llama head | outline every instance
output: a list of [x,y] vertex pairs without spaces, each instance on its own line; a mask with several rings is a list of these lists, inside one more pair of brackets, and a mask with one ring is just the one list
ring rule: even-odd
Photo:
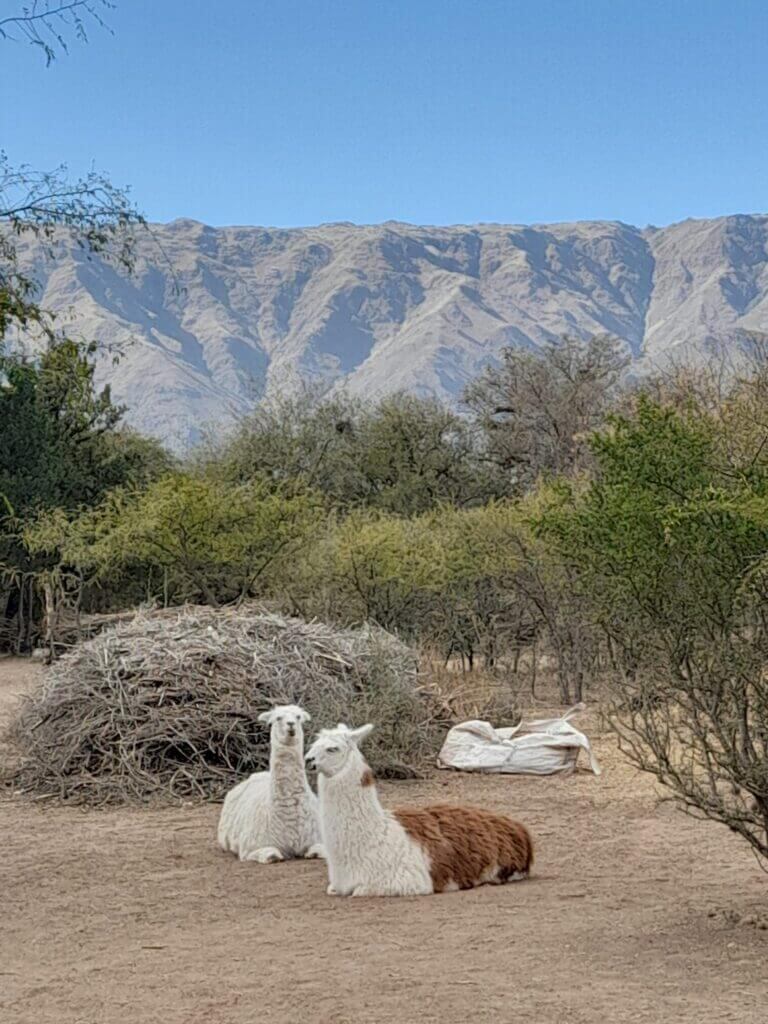
[[321,730],[306,755],[306,761],[321,774],[330,777],[338,774],[349,762],[351,758],[363,759],[359,756],[358,746],[375,727],[370,723],[356,729],[352,729],[340,722],[336,728]]
[[270,724],[271,730],[271,742],[273,746],[296,747],[303,748],[303,723],[310,721],[310,715],[303,709],[296,705],[280,705],[258,715],[259,721]]

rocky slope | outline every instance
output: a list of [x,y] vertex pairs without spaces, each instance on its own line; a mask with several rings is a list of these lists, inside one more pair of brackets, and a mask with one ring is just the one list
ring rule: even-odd
[[376,226],[333,224],[304,229],[214,228],[186,219],[159,226],[141,240],[136,271],[131,277],[73,248],[51,264],[30,246],[25,253],[43,286],[42,305],[58,312],[71,331],[123,351],[117,366],[105,356],[99,375],[111,381],[116,397],[129,406],[131,422],[180,449],[195,441],[204,423],[223,424],[267,393],[296,386],[303,378],[374,398],[399,388],[453,399],[471,378],[506,345],[532,346],[567,333],[584,337],[604,331],[622,338],[638,361],[661,361],[678,352],[690,358],[712,339],[733,338],[739,328],[768,330],[768,216],[735,216],[642,230],[615,221],[529,226],[494,225],[422,227],[392,222]]

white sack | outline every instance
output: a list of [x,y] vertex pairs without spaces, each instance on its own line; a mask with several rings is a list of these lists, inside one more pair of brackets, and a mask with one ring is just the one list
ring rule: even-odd
[[583,704],[578,704],[559,718],[520,722],[516,727],[495,729],[488,722],[475,720],[465,722],[450,728],[438,758],[438,766],[476,772],[546,775],[574,770],[581,749],[585,750],[590,762],[591,769],[596,775],[600,775],[600,768],[586,736],[571,725],[567,719],[585,708]]

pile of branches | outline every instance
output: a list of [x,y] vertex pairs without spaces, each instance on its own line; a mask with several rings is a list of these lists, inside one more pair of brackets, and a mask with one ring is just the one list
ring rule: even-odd
[[311,731],[343,721],[356,725],[372,720],[377,727],[365,749],[375,771],[386,778],[416,776],[437,747],[444,720],[418,684],[416,659],[410,650],[394,637],[376,628],[338,629],[319,623],[286,618],[246,606],[236,609],[186,608],[170,614],[140,613],[130,622],[121,621],[64,655],[48,671],[41,689],[24,703],[7,736],[15,757],[5,779],[17,792],[91,805],[162,800],[217,799],[248,773],[268,767],[269,733],[257,715],[276,703],[299,703],[312,713]]

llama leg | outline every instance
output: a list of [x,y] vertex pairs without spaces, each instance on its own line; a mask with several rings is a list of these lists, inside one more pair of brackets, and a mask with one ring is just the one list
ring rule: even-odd
[[486,884],[497,885],[504,884],[508,878],[508,873],[500,869],[498,865],[493,865],[485,870],[475,884],[478,885]]
[[285,859],[280,850],[275,847],[262,847],[250,852],[240,859],[247,861],[254,861],[262,864],[278,862]]
[[303,854],[304,859],[325,859],[324,847],[319,842],[310,846]]
[[361,885],[356,887],[355,887],[351,894],[354,897],[375,897],[385,895],[381,890],[377,891],[369,886]]
[[328,886],[326,891],[327,895],[341,897],[347,897],[353,894],[354,891],[352,887],[346,887],[337,880],[336,882],[331,881]]
[[[357,885],[351,892],[352,897],[380,897],[419,896],[434,894],[434,889],[430,886],[412,880],[408,882],[396,882],[362,885]],[[449,887],[444,891],[450,891]]]

